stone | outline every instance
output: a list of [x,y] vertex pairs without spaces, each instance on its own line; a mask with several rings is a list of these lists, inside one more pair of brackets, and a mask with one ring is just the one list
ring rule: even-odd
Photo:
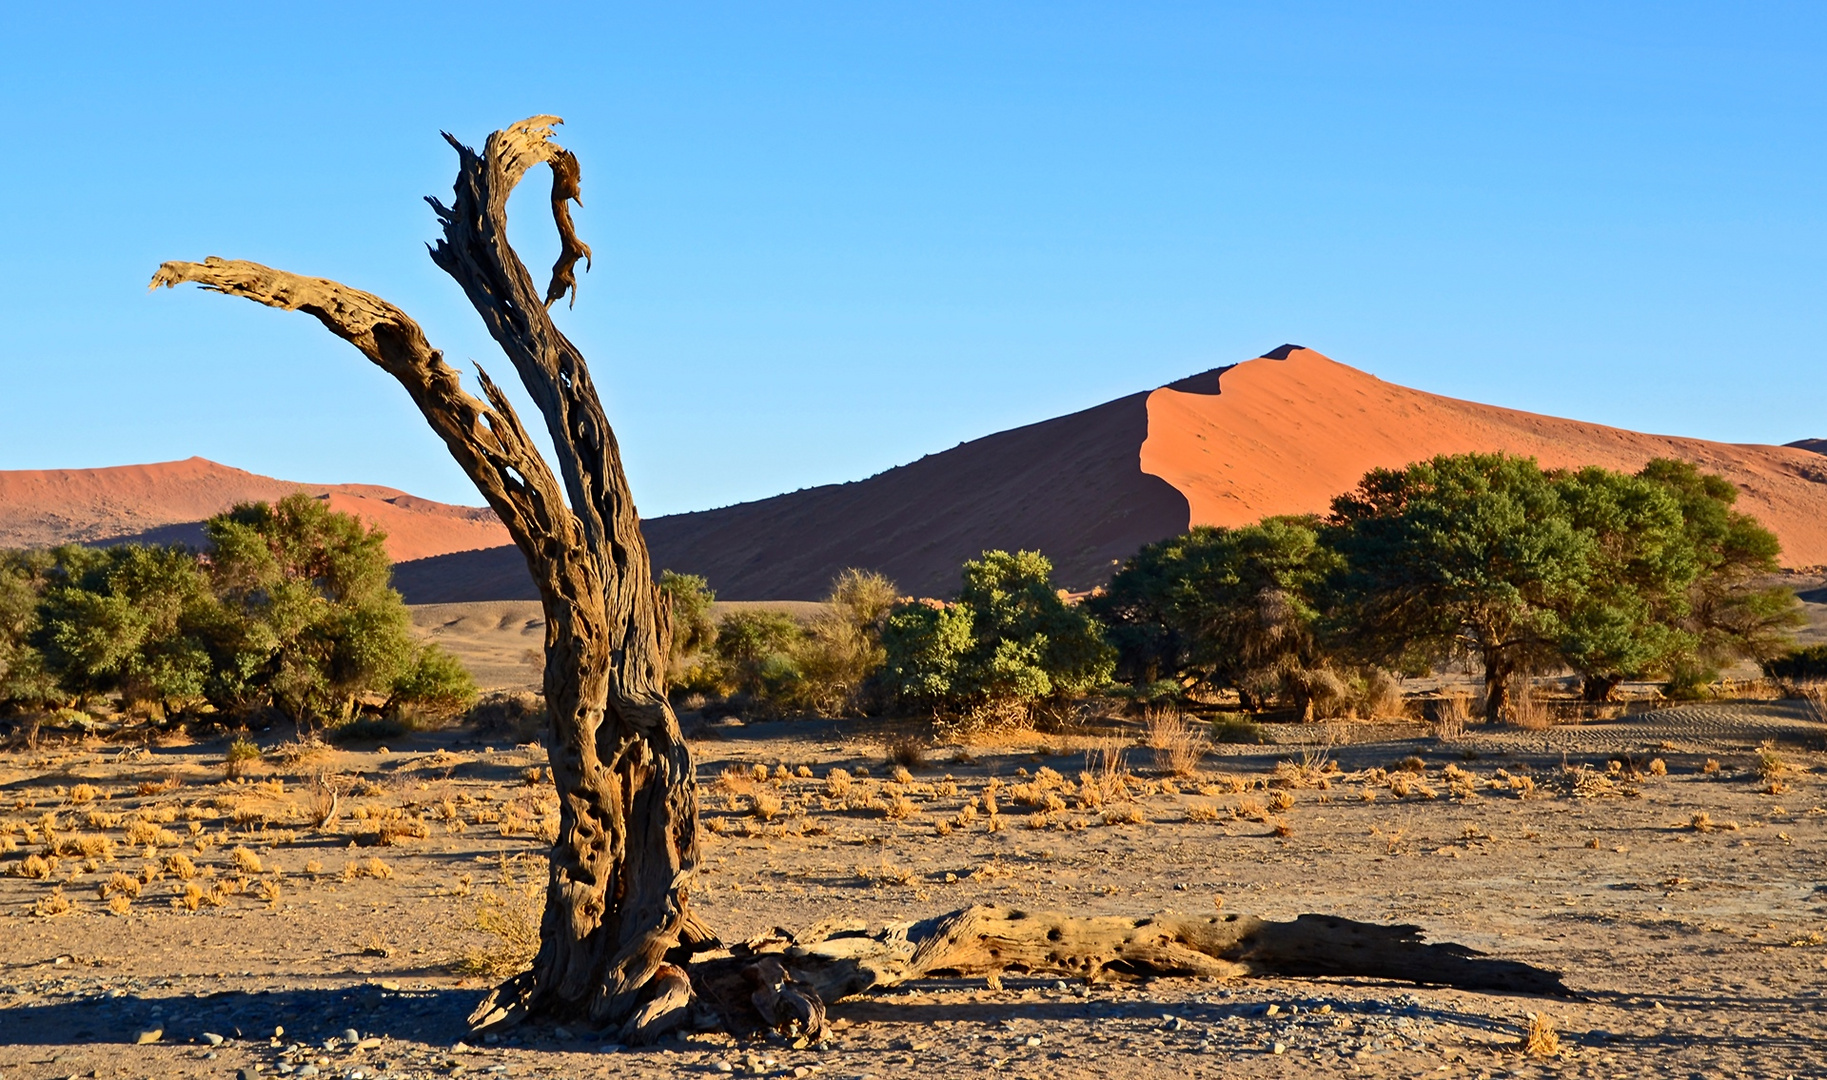
[[361,1037],[358,1031],[353,1028],[348,1028],[343,1031],[341,1037],[344,1042],[352,1044],[360,1042]]
[[1287,1048],[1285,1044],[1280,1042],[1275,1042],[1272,1047],[1272,1053],[1276,1055],[1282,1055],[1286,1053]]
[[225,1040],[223,1036],[219,1034],[211,1032],[203,1032],[201,1038],[209,1045],[213,1047],[222,1045]]
[[145,1045],[158,1042],[162,1038],[163,1032],[162,1027],[154,1027],[137,1031],[135,1039],[136,1045]]

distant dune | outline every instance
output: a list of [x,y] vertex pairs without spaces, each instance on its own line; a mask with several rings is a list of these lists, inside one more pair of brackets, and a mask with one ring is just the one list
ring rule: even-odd
[[[1257,358],[1050,420],[987,436],[860,481],[820,487],[714,510],[654,518],[643,523],[656,567],[704,575],[727,601],[820,599],[836,572],[850,565],[882,571],[909,593],[944,596],[957,590],[959,563],[989,548],[1039,549],[1054,560],[1061,584],[1080,590],[1105,582],[1114,564],[1144,544],[1201,524],[1236,525],[1270,514],[1320,512],[1372,467],[1401,465],[1440,453],[1501,450],[1535,457],[1546,466],[1600,465],[1633,471],[1652,457],[1678,457],[1730,478],[1742,492],[1739,505],[1778,533],[1787,566],[1827,565],[1827,439],[1786,446],[1736,445],[1640,433],[1446,398],[1384,382],[1312,350],[1289,345]],[[0,473],[0,545],[187,537],[200,520],[238,500],[275,498],[301,487],[388,530],[397,586],[412,603],[465,603],[538,599],[519,554],[489,511],[434,503],[380,487],[292,485],[191,458],[183,462],[115,469]]]
[[299,490],[328,501],[333,509],[356,514],[386,532],[389,555],[398,563],[459,551],[498,547],[511,541],[491,510],[442,504],[380,486],[303,484],[273,479],[194,457],[183,461],[83,470],[0,471],[0,547],[48,546],[61,543],[176,542],[202,544],[202,521],[243,501],[275,501]]
[[[656,566],[705,575],[723,598],[816,599],[839,569],[855,565],[885,572],[907,592],[943,596],[956,590],[959,563],[987,548],[1038,548],[1054,559],[1062,583],[1081,590],[1105,581],[1113,564],[1144,544],[1199,524],[1240,525],[1268,514],[1320,512],[1372,467],[1401,465],[1440,453],[1501,450],[1535,457],[1549,467],[1594,464],[1633,471],[1654,456],[1678,457],[1730,478],[1742,490],[1740,505],[1778,532],[1789,566],[1827,564],[1827,460],[1800,447],[1744,446],[1646,434],[1456,400],[1397,386],[1298,346],[1283,346],[1264,356],[1059,418],[978,439],[865,480],[821,487],[710,511],[655,518],[644,523]],[[535,596],[515,548],[446,555],[397,568],[396,581],[410,599],[470,601]]]

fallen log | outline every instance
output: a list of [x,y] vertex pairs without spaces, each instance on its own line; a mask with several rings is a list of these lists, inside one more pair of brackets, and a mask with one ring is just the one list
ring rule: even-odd
[[1151,976],[1200,976],[1229,979],[1257,976],[1369,978],[1529,995],[1573,996],[1558,973],[1517,961],[1494,959],[1454,943],[1424,943],[1420,927],[1369,923],[1311,913],[1283,922],[1236,914],[1207,916],[1083,917],[978,905],[936,918],[871,928],[859,923],[824,924],[799,937],[781,930],[733,948],[699,955],[688,966],[694,994],[732,1035],[747,1036],[770,1030],[790,1039],[817,1040],[825,1035],[825,1003],[933,976],[980,977],[1012,973],[1065,976],[1087,980]]

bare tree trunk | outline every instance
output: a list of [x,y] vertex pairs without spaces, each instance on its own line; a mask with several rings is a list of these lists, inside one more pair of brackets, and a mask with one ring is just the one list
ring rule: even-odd
[[[617,1028],[626,1041],[647,1041],[693,1019],[694,1001],[708,1002],[734,1031],[768,1028],[806,1036],[822,1031],[825,1001],[931,974],[984,974],[1007,970],[1064,974],[1355,975],[1537,993],[1561,991],[1558,976],[1519,964],[1484,960],[1454,945],[1422,945],[1412,927],[1383,927],[1315,916],[1279,924],[1243,916],[1086,919],[981,907],[873,933],[846,926],[722,951],[688,908],[689,886],[699,859],[693,762],[663,691],[671,612],[651,581],[649,560],[614,438],[582,357],[551,321],[546,307],[575,288],[574,266],[590,254],[573,232],[567,204],[578,197],[578,163],[551,140],[553,117],[536,117],[491,134],[480,155],[447,136],[461,164],[452,206],[431,200],[444,229],[432,259],[461,285],[540,409],[558,459],[555,476],[497,385],[477,370],[485,401],[470,396],[412,319],[372,293],[243,261],[167,262],[153,276],[154,287],[190,282],[277,308],[308,312],[399,381],[514,537],[540,589],[547,622],[545,684],[551,765],[562,807],[537,955],[531,968],[490,992],[470,1020],[481,1031],[538,1015]],[[529,168],[542,162],[553,171],[551,203],[562,249],[543,297],[507,241],[506,200]]]
[[[447,135],[460,160],[452,205],[431,200],[444,229],[432,259],[461,285],[540,410],[555,449],[562,488],[504,396],[479,369],[486,404],[469,395],[415,322],[384,300],[328,280],[303,277],[244,261],[166,262],[152,280],[155,286],[190,282],[283,309],[309,312],[399,380],[510,531],[540,588],[547,625],[545,680],[550,762],[562,805],[559,836],[554,844],[540,950],[531,970],[497,988],[471,1018],[478,1030],[511,1024],[533,1013],[620,1026],[634,1039],[658,1019],[646,1005],[678,990],[665,958],[681,945],[709,939],[688,912],[688,889],[698,858],[692,759],[664,693],[669,614],[651,580],[649,561],[616,443],[582,356],[551,321],[546,306],[575,289],[574,266],[590,254],[573,231],[567,203],[579,196],[576,158],[552,141],[553,117],[535,117],[490,135],[479,155]],[[544,296],[507,241],[507,197],[530,167],[543,163],[552,171],[551,205],[562,248]]]

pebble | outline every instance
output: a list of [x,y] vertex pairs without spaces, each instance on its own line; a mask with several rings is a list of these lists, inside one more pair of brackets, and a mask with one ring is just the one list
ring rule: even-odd
[[201,1038],[211,1046],[219,1046],[225,1041],[224,1037],[219,1034],[211,1032],[203,1032]]
[[1286,1053],[1287,1048],[1285,1044],[1280,1042],[1275,1042],[1272,1047],[1272,1053],[1276,1055],[1282,1055]]
[[344,1029],[342,1033],[342,1040],[351,1044],[360,1042],[360,1033],[354,1028]]
[[733,1073],[734,1067],[728,1060],[718,1060],[713,1063],[713,1069],[718,1072],[723,1073]]
[[1281,1011],[1279,1004],[1268,1004],[1264,1011],[1264,1016],[1275,1016]]
[[319,1070],[317,1066],[313,1064],[306,1064],[296,1070],[295,1075],[302,1076],[315,1076],[319,1074]]
[[1031,1035],[1025,1040],[1025,1044],[1029,1047],[1037,1047],[1042,1045],[1042,1038],[1038,1035]]
[[141,1045],[156,1043],[162,1038],[163,1033],[162,1026],[138,1031],[135,1040],[136,1044]]

